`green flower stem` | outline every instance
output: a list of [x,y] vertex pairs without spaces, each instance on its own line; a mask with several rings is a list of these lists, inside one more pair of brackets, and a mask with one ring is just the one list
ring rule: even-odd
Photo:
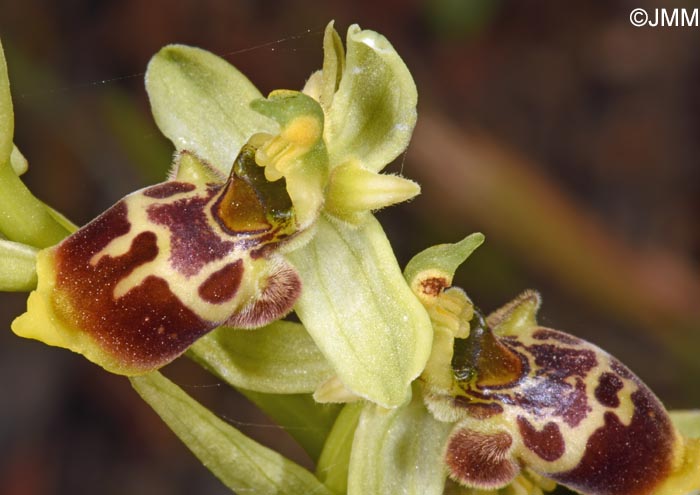
[[30,246],[6,240],[0,240],[0,291],[29,291],[35,288],[37,283],[36,271],[35,267],[37,250]]
[[359,402],[346,405],[339,414],[326,441],[317,464],[316,475],[326,486],[336,494],[341,495],[347,493],[348,471],[354,436],[364,404]]
[[68,230],[59,223],[50,213],[45,205],[34,196],[30,192],[16,174],[8,161],[0,165],[0,230],[8,239],[39,248],[47,247],[57,243],[69,234]]
[[317,404],[310,394],[295,394],[287,395],[259,393],[243,389],[237,389],[276,423],[283,427],[304,449],[314,462],[318,461],[327,438],[341,409],[341,405],[331,404]]
[[154,372],[143,376],[131,378],[132,386],[174,432],[202,462],[212,472],[230,489],[239,494],[254,493],[258,495],[298,494],[331,495],[324,485],[315,478],[313,474],[274,451],[257,443],[217,417],[186,394],[182,390],[159,373]]

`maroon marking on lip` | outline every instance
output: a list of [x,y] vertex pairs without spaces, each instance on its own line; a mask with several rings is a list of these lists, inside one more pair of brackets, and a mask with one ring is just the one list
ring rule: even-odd
[[447,449],[445,455],[445,461],[452,477],[468,486],[484,489],[493,489],[502,487],[512,480],[519,472],[519,468],[510,457],[509,452],[512,442],[511,436],[505,432],[486,434],[465,428],[461,428],[452,434],[448,441]]
[[56,315],[72,327],[84,331],[92,337],[104,352],[112,356],[129,372],[145,372],[167,363],[179,355],[197,338],[213,328],[212,324],[199,318],[171,292],[166,281],[151,275],[120,298],[114,299],[114,289],[121,280],[139,266],[154,259],[158,252],[156,235],[152,232],[141,232],[133,240],[129,250],[125,254],[114,257],[108,255],[101,257],[95,266],[89,261],[112,240],[127,233],[130,229],[126,204],[121,201],[96,219],[62,242],[56,249],[56,290],[51,298]]
[[164,183],[158,184],[143,190],[142,192],[145,196],[156,199],[164,199],[174,195],[193,191],[196,187],[194,184],[190,183],[174,181],[170,181]]
[[596,398],[601,405],[613,408],[619,407],[620,403],[618,393],[624,386],[622,379],[616,374],[608,372],[604,372],[600,377],[594,393]]
[[544,328],[540,328],[532,334],[533,338],[540,340],[555,340],[564,344],[571,345],[580,345],[583,341],[580,339],[569,334],[558,331],[551,329]]
[[624,365],[618,360],[614,358],[611,358],[611,369],[618,375],[622,378],[627,379],[636,379],[635,375]]
[[213,304],[221,304],[232,299],[238,291],[244,270],[242,260],[238,259],[234,263],[230,263],[219,270],[211,274],[202,284],[198,290],[200,297],[204,300]]
[[422,292],[427,295],[432,296],[438,296],[444,289],[448,287],[448,282],[446,278],[442,277],[432,277],[421,281],[420,286]]
[[639,381],[640,388],[631,395],[634,406],[634,413],[629,426],[623,425],[617,415],[609,411],[604,416],[605,423],[589,437],[584,455],[577,467],[569,471],[552,475],[550,477],[579,491],[595,495],[650,495],[662,480],[666,478],[671,468],[673,447],[675,439],[670,421],[662,406],[650,390]]
[[518,416],[517,420],[520,433],[523,439],[525,446],[545,461],[552,462],[560,458],[565,453],[565,442],[558,425],[552,422],[548,422],[541,431],[536,430],[528,420],[521,416]]
[[485,419],[501,413],[503,412],[503,408],[498,402],[490,402],[486,403],[482,402],[475,402],[464,396],[458,396],[453,398],[453,405],[466,412],[471,417],[479,419]]
[[157,224],[166,226],[170,230],[171,240],[171,251],[170,260],[174,268],[188,277],[197,274],[205,264],[221,259],[231,252],[234,247],[234,242],[222,239],[212,228],[207,219],[204,208],[212,197],[211,196],[185,198],[166,204],[151,205],[148,209],[148,219]]
[[594,350],[588,349],[568,348],[550,344],[536,344],[526,348],[535,358],[535,362],[538,367],[538,374],[546,375],[552,378],[562,380],[571,376],[578,376],[585,378],[590,371],[599,364]]

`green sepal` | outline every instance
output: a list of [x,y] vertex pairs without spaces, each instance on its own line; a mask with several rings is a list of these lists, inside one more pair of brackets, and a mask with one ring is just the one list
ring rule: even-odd
[[378,172],[406,149],[416,122],[417,91],[412,76],[394,48],[385,37],[373,31],[360,29],[358,25],[351,25],[347,34],[347,52],[342,78],[326,114],[327,118],[324,133],[332,167],[355,159],[369,170]]
[[355,431],[365,403],[359,403],[346,404],[336,419],[326,441],[316,467],[316,476],[321,481],[332,491],[338,495],[346,494],[347,489],[349,465]]
[[160,50],[150,61],[146,74],[146,86],[155,120],[162,133],[172,141],[177,150],[190,150],[227,175],[239,151],[251,135],[257,132],[277,132],[276,123],[250,108],[250,103],[262,96],[252,83],[227,61],[204,50],[182,45],[169,45]]
[[443,451],[453,424],[436,421],[424,405],[420,390],[414,390],[413,400],[404,407],[392,410],[386,410],[374,404],[367,404],[363,409],[354,437],[353,448],[349,466],[348,495],[385,494],[401,493],[411,495],[442,495],[446,478]]
[[310,394],[289,394],[285,395],[260,393],[238,388],[238,390],[259,408],[271,419],[287,431],[300,445],[307,453],[313,462],[317,462],[321,453],[327,438],[341,409],[341,405],[333,404],[318,404]]
[[36,288],[37,281],[36,268],[36,257],[37,249],[23,244],[6,240],[0,239],[0,291],[30,291]]
[[186,394],[181,389],[157,372],[130,379],[133,386],[139,394],[155,411],[168,426],[216,477],[235,493],[254,493],[259,495],[306,494],[330,495],[329,491],[308,471],[274,451],[259,444],[216,416]]
[[322,215],[316,223],[315,235],[307,245],[287,255],[302,277],[303,290],[295,309],[306,329],[334,368],[343,384],[353,393],[387,407],[397,407],[410,398],[410,384],[421,372],[427,360],[432,340],[432,328],[426,311],[406,285],[386,236],[377,220],[372,215],[359,227],[353,227]]
[[242,330],[224,327],[218,328],[196,341],[188,351],[188,356],[232,386],[265,393],[288,394],[312,393],[317,386],[334,374],[332,368],[302,325],[285,321],[276,321],[262,328],[254,330]]

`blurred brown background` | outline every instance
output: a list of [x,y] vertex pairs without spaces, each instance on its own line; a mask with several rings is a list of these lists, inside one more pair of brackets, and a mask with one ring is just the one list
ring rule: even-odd
[[[420,181],[425,193],[413,202],[379,213],[402,265],[417,251],[435,243],[456,241],[474,230],[484,231],[488,240],[458,273],[457,281],[485,311],[494,309],[528,287],[538,288],[545,298],[540,322],[590,339],[619,357],[652,386],[670,408],[700,407],[700,363],[696,356],[700,343],[700,224],[700,139],[700,27],[632,28],[628,13],[636,7],[697,7],[698,3],[648,2],[528,2],[477,0],[315,2],[234,0],[80,1],[0,0],[0,34],[6,51],[15,105],[16,141],[31,163],[25,179],[37,195],[81,225],[128,192],[163,179],[172,149],[152,122],[142,81],[147,61],[162,46],[173,41],[196,45],[225,57],[249,76],[264,93],[276,88],[300,88],[309,74],[320,66],[322,30],[332,18],[342,35],[353,21],[387,35],[412,70],[419,90],[419,124],[409,150],[388,169]],[[59,494],[223,494],[227,491],[197,463],[131,390],[126,380],[106,374],[75,354],[17,338],[8,330],[12,318],[23,311],[25,294],[0,294],[0,461],[0,493],[10,495]],[[183,359],[170,366],[167,373],[187,390],[259,440],[280,448],[304,462],[300,452],[234,393]]]

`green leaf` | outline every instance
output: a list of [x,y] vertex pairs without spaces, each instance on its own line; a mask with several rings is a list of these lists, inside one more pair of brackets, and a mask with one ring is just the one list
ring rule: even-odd
[[36,287],[37,281],[36,271],[35,267],[37,250],[30,246],[15,242],[0,239],[0,291],[28,291],[32,290]]
[[400,493],[410,495],[442,495],[446,477],[443,453],[447,437],[454,425],[436,421],[424,406],[420,391],[416,390],[411,403],[404,407],[391,410],[387,410],[369,403],[363,410],[355,433],[348,478],[348,495],[385,494]]
[[669,412],[673,423],[683,436],[689,438],[700,438],[700,410],[678,410]]
[[253,330],[244,330],[222,327],[215,330],[198,340],[189,350],[188,355],[221,379],[233,386],[259,392],[285,394],[310,393],[320,384],[333,374],[332,368],[302,325],[285,321],[278,321],[259,329]]
[[317,464],[316,475],[324,484],[336,494],[341,495],[347,492],[348,475],[349,465],[355,431],[365,403],[352,403],[346,405],[339,414],[327,439]]
[[389,243],[380,225],[372,215],[358,228],[321,216],[317,222],[315,236],[306,246],[289,254],[288,258],[297,268],[302,278],[303,290],[295,308],[305,327],[334,368],[343,384],[354,393],[386,407],[395,407],[407,401],[410,395],[410,382],[421,373],[429,354],[432,340],[432,328],[427,313],[405,283]]
[[313,397],[308,394],[293,394],[289,395],[267,394],[241,389],[238,390],[257,406],[271,419],[286,430],[304,449],[315,463],[318,460],[326,440],[341,409],[341,405],[333,404],[320,404],[314,401]]
[[172,430],[212,473],[216,475],[227,487],[237,493],[254,493],[259,495],[298,494],[331,494],[328,490],[308,471],[272,450],[257,443],[217,417],[186,394],[181,389],[157,372],[130,379],[134,388]]
[[13,148],[14,119],[7,66],[1,41],[0,43],[0,167],[3,167],[9,159]]
[[363,167],[376,172],[382,169],[407,148],[416,120],[417,89],[410,73],[402,60],[387,39],[374,31],[361,30],[356,24],[347,29],[347,55],[343,75],[327,116],[325,135],[332,167],[353,160],[359,161]]
[[278,128],[276,123],[251,109],[249,104],[262,96],[249,80],[225,60],[201,49],[180,45],[169,45],[160,50],[150,61],[146,75],[146,85],[156,123],[165,136],[170,139],[178,150],[189,150],[227,174],[240,150],[250,136],[257,132],[275,133]]

